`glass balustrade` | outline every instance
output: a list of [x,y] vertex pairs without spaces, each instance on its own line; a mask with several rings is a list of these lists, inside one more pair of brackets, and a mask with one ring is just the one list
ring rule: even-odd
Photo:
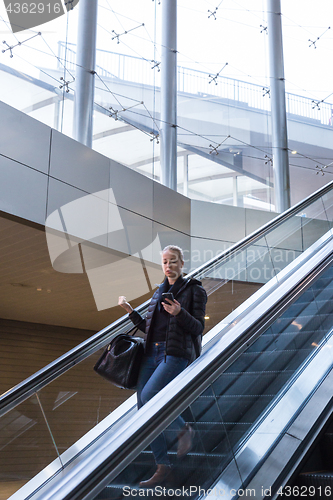
[[[93,428],[130,396],[132,392],[118,389],[97,376],[93,370],[94,363],[102,353],[102,348],[69,369],[24,402],[1,417],[3,428],[10,429],[16,436],[5,441],[0,453],[1,463],[6,463],[6,477],[11,477],[18,487],[36,474],[37,468],[41,469]],[[250,238],[212,263],[191,275],[201,280],[208,294],[205,334],[222,321],[228,323],[228,315],[250,297],[262,286],[272,279],[278,280],[278,273],[331,229],[333,214],[333,194],[331,190],[313,203],[311,201],[285,220],[276,220],[273,225],[268,224],[264,232]],[[243,375],[239,372],[231,386],[230,393],[222,396],[217,383],[186,413],[191,416],[190,421],[198,422],[198,429],[207,425],[207,435],[221,434],[231,431],[222,446],[225,450],[230,446],[228,458],[238,435],[253,425],[253,419],[246,410],[249,401],[256,395],[246,395],[234,405],[244,409],[247,418],[234,420],[232,398],[237,399],[237,393],[233,394],[237,379],[242,380],[246,377],[250,386],[271,376],[259,371],[260,375],[251,375],[253,370],[243,368],[251,374]],[[250,364],[258,359],[258,363],[270,363],[277,356],[276,349],[262,352],[249,351],[244,359],[248,359]],[[310,342],[306,340],[303,347],[295,347],[295,359],[307,355],[318,341],[317,332]],[[34,436],[37,423],[28,425],[29,420],[38,422],[49,437],[37,443]],[[115,330],[111,329],[104,337],[103,346],[115,335],[129,328],[129,322]],[[301,324],[297,316],[288,328],[299,332]],[[270,345],[274,345],[276,331],[272,328],[265,338],[273,340]],[[275,378],[284,382],[287,371],[286,367]],[[227,385],[231,375],[228,371],[222,378]],[[44,450],[37,455],[44,458],[35,460],[38,446]],[[281,354],[276,361],[277,365],[288,355]],[[215,459],[219,463],[224,460],[223,453]],[[214,417],[208,419],[207,411],[214,413]],[[30,412],[33,407],[39,419]],[[310,322],[319,321],[317,314]],[[290,331],[283,338],[292,338]],[[267,400],[267,393],[263,399],[258,397],[258,401]],[[19,452],[20,446],[24,447],[24,453]],[[231,413],[224,415],[225,407]],[[221,404],[223,400],[229,401],[226,405]],[[24,463],[29,463],[29,468],[25,468]],[[274,373],[281,369],[272,368]],[[207,460],[212,460],[212,456],[208,455]],[[223,420],[217,419],[221,413]],[[35,462],[41,466],[32,466]]]

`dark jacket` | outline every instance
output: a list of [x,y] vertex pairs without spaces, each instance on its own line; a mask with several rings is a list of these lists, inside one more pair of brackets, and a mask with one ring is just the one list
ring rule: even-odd
[[[170,355],[178,357],[183,357],[192,361],[199,355],[198,348],[195,348],[195,343],[201,350],[201,341],[204,324],[205,309],[207,300],[207,295],[200,281],[193,279],[180,278],[181,282],[178,291],[174,296],[177,301],[181,304],[181,310],[179,314],[175,316],[170,315],[170,319],[166,336],[166,355]],[[147,314],[145,320],[135,309],[129,316],[135,326],[136,326],[147,335],[146,342],[146,346],[150,341],[151,337],[151,333],[150,329],[152,325],[153,316],[166,280],[155,292],[149,305]]]

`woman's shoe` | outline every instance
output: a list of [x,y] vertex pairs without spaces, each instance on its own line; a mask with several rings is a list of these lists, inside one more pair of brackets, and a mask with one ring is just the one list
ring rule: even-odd
[[193,440],[195,433],[194,429],[188,424],[186,424],[183,429],[182,429],[178,435],[178,443],[177,456],[178,458],[182,458],[186,456],[192,448],[193,444]]
[[141,487],[151,488],[152,487],[163,484],[166,479],[170,476],[171,471],[171,467],[170,465],[162,464],[158,464],[157,469],[153,476],[149,479],[145,481],[140,482],[139,485]]

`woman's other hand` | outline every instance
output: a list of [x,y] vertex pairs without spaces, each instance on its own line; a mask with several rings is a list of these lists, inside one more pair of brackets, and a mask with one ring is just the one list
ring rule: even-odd
[[176,300],[172,301],[168,299],[165,299],[165,302],[162,302],[162,304],[165,310],[170,314],[174,316],[176,316],[181,311],[181,307],[180,303]]
[[122,307],[124,309],[130,314],[133,310],[132,306],[128,303],[125,296],[119,296],[118,303],[118,305]]

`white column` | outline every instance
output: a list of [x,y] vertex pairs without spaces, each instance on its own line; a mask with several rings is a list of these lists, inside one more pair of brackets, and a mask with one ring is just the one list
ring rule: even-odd
[[161,65],[161,122],[160,131],[161,153],[161,183],[174,190],[177,190],[177,87],[177,0],[162,0],[162,42]]
[[269,48],[270,70],[270,81],[272,132],[273,165],[274,175],[275,208],[277,212],[282,212],[290,207],[290,182],[289,169],[288,146],[287,127],[284,72],[283,51],[282,34],[281,11],[280,0],[267,0],[268,18],[268,32]]
[[79,5],[78,34],[77,40],[76,71],[76,87],[74,103],[74,118],[73,135],[75,139],[89,147],[92,147],[93,120],[94,98],[95,69],[96,49],[97,15],[98,0],[80,0]]
[[237,176],[234,176],[233,179],[233,206],[238,206],[238,180]]
[[188,196],[188,154],[184,154],[183,159],[184,157],[184,161],[183,168],[184,166],[183,175],[183,192],[184,196]]
[[[54,129],[59,131],[60,129],[60,111],[61,105],[60,100],[60,96],[56,96],[56,99],[54,105],[54,122],[53,127]],[[61,104],[64,105],[64,103]]]

